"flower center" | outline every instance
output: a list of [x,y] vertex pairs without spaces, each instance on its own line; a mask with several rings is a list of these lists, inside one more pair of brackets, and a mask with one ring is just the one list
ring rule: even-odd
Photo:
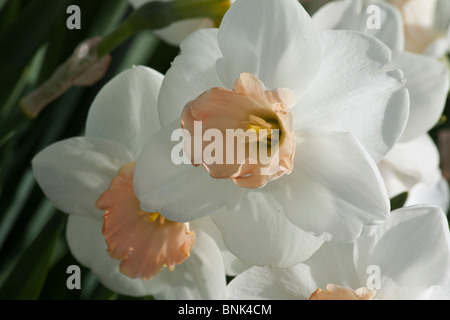
[[258,141],[264,142],[269,146],[278,143],[281,135],[281,128],[277,120],[267,121],[260,117],[253,115],[249,115],[249,120],[242,123],[247,126],[245,127],[246,131],[249,130],[253,130],[257,135]]
[[146,212],[141,210],[139,201],[134,193],[133,184],[133,176],[136,162],[126,164],[119,169],[118,173],[113,179],[108,189],[97,200],[96,206],[104,212],[103,234],[108,247],[108,252],[111,257],[121,261],[119,267],[121,272],[131,278],[151,279],[160,272],[164,266],[173,272],[176,264],[180,264],[188,257],[195,242],[195,234],[189,230],[189,224],[174,222],[166,219],[158,212]]
[[374,296],[376,295],[376,291],[374,289],[370,289],[366,287],[362,287],[356,290],[352,290],[347,288],[343,288],[339,286],[332,284],[328,284],[325,291],[319,288],[312,294],[309,300],[373,300]]
[[[290,89],[283,89],[265,90],[263,83],[251,74],[243,72],[234,84],[233,91],[222,88],[213,88],[205,92],[185,106],[181,118],[181,125],[190,144],[185,144],[185,150],[194,165],[202,164],[213,178],[222,179],[232,179],[235,184],[245,188],[261,188],[268,182],[291,172],[295,150],[295,139],[293,127],[293,116],[289,110],[296,102],[296,95]],[[200,152],[197,147],[197,140],[201,141]],[[200,123],[201,129],[195,128]],[[210,138],[214,133],[214,139]]]

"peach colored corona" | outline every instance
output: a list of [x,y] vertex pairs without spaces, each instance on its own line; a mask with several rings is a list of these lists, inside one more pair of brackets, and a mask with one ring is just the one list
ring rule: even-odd
[[[234,154],[238,153],[239,143],[245,143],[245,161],[211,163],[204,159],[202,164],[212,177],[222,179],[230,178],[239,186],[253,189],[262,187],[269,181],[274,180],[292,171],[295,148],[295,140],[293,128],[293,116],[289,110],[296,102],[296,95],[290,89],[283,89],[265,90],[263,83],[251,74],[243,72],[235,82],[233,90],[216,87],[205,92],[185,106],[181,118],[181,125],[195,141],[195,122],[202,122],[202,134],[209,129],[217,129],[222,133],[221,137],[228,137],[228,130],[256,133],[257,140],[247,139],[240,139],[235,145],[233,139],[225,139],[223,146],[224,150],[223,155],[230,149],[228,144],[233,143]],[[260,156],[255,156],[249,151],[253,149],[249,144],[265,142],[272,156],[271,161],[263,162]],[[194,150],[186,150],[194,164]],[[203,151],[208,147],[208,143],[203,142],[202,147]],[[276,146],[276,151],[272,152],[271,148]],[[273,134],[276,129],[278,134]]]
[[108,252],[111,257],[121,261],[119,268],[121,272],[131,278],[151,279],[165,267],[173,271],[176,264],[180,264],[188,257],[195,242],[195,234],[189,230],[189,224],[174,222],[166,219],[158,212],[146,212],[141,210],[133,188],[133,176],[136,163],[132,162],[121,167],[118,173],[112,180],[110,187],[101,195],[96,204],[98,208],[104,211],[103,234],[108,246]]
[[328,284],[324,290],[318,288],[311,296],[309,300],[373,300],[374,296],[376,295],[376,291],[372,289],[366,287],[362,287],[356,290],[352,290],[347,288],[343,288],[337,285],[332,284]]

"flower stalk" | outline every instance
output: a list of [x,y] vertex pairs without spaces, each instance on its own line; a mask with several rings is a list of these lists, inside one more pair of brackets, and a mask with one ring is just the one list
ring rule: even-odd
[[136,10],[115,30],[110,34],[105,37],[99,45],[98,54],[100,58],[110,52],[130,37],[137,32],[144,30],[156,30],[166,27],[175,22],[183,20],[198,18],[210,18],[218,25],[226,12],[230,6],[230,0],[175,0],[170,2],[162,2],[158,1],[145,4]]

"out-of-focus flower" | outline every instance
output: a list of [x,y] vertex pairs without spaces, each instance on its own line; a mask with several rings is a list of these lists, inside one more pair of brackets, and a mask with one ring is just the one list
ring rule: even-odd
[[[404,37],[402,16],[396,7],[383,2],[369,1],[342,0],[333,2],[324,6],[313,16],[313,20],[319,29],[346,29],[368,33],[378,38],[393,49],[393,60],[388,69],[398,68],[402,70],[407,80],[405,86],[408,90],[410,95],[410,112],[406,128],[398,144],[378,164],[388,190],[389,196],[392,197],[409,190],[418,183],[431,188],[441,180],[441,173],[439,167],[439,154],[433,141],[426,134],[440,119],[444,108],[449,87],[449,74],[445,67],[434,58],[412,53],[405,51],[404,45],[405,41]],[[382,21],[379,29],[370,29],[367,24],[369,7],[375,2],[380,9]],[[443,192],[439,202],[435,196],[425,203],[440,205],[447,197]],[[442,208],[445,210],[448,204]],[[416,202],[411,198],[412,203]]]
[[410,190],[406,201],[405,206],[417,205],[418,204],[434,205],[440,207],[445,212],[443,213],[448,213],[450,206],[450,190],[448,182],[442,175],[438,175],[437,179],[430,184],[426,184],[422,182],[415,184]]
[[450,2],[447,0],[386,0],[400,9],[403,19],[405,38],[405,44],[406,50],[440,58],[450,50]]
[[[347,0],[343,1],[339,0],[330,2],[321,8],[316,14],[324,29],[364,30],[366,32],[374,34],[394,50],[406,50],[410,52],[440,58],[450,49],[450,3],[446,0]],[[375,12],[372,7],[368,10],[370,5],[376,5],[380,10],[380,26],[371,25],[370,18]]]
[[[158,102],[160,118],[163,126],[161,134],[150,140],[137,163],[136,192],[144,210],[162,210],[166,218],[180,222],[193,220],[221,209],[213,218],[223,232],[224,240],[230,251],[242,259],[261,265],[291,266],[309,257],[323,242],[312,234],[327,240],[352,240],[359,236],[363,226],[383,220],[389,212],[389,203],[384,184],[375,163],[383,157],[398,140],[403,131],[409,111],[408,93],[403,87],[402,73],[397,70],[385,72],[384,68],[390,63],[391,51],[378,40],[363,34],[345,31],[327,31],[317,34],[309,16],[296,0],[243,0],[235,2],[225,16],[219,29],[206,29],[195,32],[181,44],[181,55],[176,58],[164,80]],[[269,176],[259,189],[242,188],[237,186],[260,176],[260,172],[235,162],[239,166],[214,168],[224,170],[218,177],[231,179],[213,179],[206,170],[188,165],[174,165],[172,158],[180,142],[172,133],[180,126],[180,116],[184,126],[189,132],[197,119],[206,128],[223,132],[224,128],[261,130],[279,128],[281,139],[287,139],[280,144],[279,153],[284,152],[284,146],[294,146],[295,150],[286,148],[286,162],[280,162],[281,172],[277,171],[276,163],[271,162]],[[193,134],[193,142],[202,135],[201,131]],[[216,173],[203,161],[203,165],[212,173]],[[271,138],[271,147],[278,144]],[[202,151],[211,145],[202,144]],[[262,168],[257,162],[253,169]]]
[[[178,45],[190,34],[196,30],[204,28],[212,28],[216,26],[214,21],[210,19],[206,18],[199,18],[197,19],[191,19],[183,21],[179,21],[174,23],[168,27],[155,31],[155,34],[168,43],[174,45]],[[133,0],[129,0],[130,4],[135,8],[139,7],[146,3],[152,2],[157,0]],[[236,0],[229,0],[229,6]],[[159,0],[157,1],[164,1],[168,2],[173,0]]]
[[441,209],[434,207],[414,206],[393,211],[383,224],[370,227],[353,243],[326,243],[308,260],[297,266],[285,269],[272,269],[265,267],[254,267],[244,272],[231,281],[227,288],[227,299],[332,299],[336,300],[345,299],[359,300],[370,299],[403,300],[450,299],[450,237],[447,220]]
[[385,182],[390,198],[394,197],[404,192],[409,192],[405,205],[422,204],[435,205],[441,207],[444,212],[448,211],[450,202],[448,186],[443,176],[439,167],[439,152],[434,142],[429,135],[426,134],[409,142],[399,143],[377,164]]
[[158,118],[156,103],[163,76],[150,68],[136,67],[122,73],[108,83],[97,96],[91,108],[86,125],[86,136],[73,138],[53,144],[39,153],[32,161],[34,174],[43,191],[56,207],[70,215],[67,228],[67,241],[74,256],[84,265],[91,268],[105,286],[119,293],[134,296],[153,295],[158,298],[203,299],[223,298],[225,283],[225,272],[220,250],[210,237],[193,223],[179,223],[167,220],[158,212],[145,212],[140,209],[139,202],[134,193],[133,180],[135,162],[148,138],[154,135],[161,128]]

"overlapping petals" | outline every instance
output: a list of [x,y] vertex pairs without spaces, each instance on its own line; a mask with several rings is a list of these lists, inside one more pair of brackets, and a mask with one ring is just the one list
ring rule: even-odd
[[73,138],[54,144],[40,152],[33,160],[33,170],[38,183],[49,198],[59,209],[70,214],[66,235],[69,246],[74,256],[84,265],[92,269],[105,286],[119,293],[134,296],[153,295],[158,298],[176,299],[220,299],[223,295],[225,284],[225,272],[221,252],[214,240],[202,232],[201,227],[192,232],[187,224],[167,221],[157,212],[150,213],[142,212],[133,189],[134,164],[147,139],[160,130],[156,101],[163,76],[147,67],[135,67],[120,74],[103,88],[93,103],[87,121],[86,137]]
[[[323,246],[306,262],[292,268],[278,269],[255,267],[244,272],[233,280],[227,287],[227,299],[308,299],[319,289],[325,290],[328,285],[332,292],[339,287],[358,292],[376,292],[374,299],[398,300],[423,299],[449,299],[450,271],[450,238],[447,219],[440,209],[434,207],[414,206],[392,212],[384,224],[371,227],[354,244],[328,243]],[[370,278],[375,271],[379,272],[377,282]],[[332,299],[339,299],[335,295]]]
[[[244,0],[236,2],[226,14],[219,30],[208,29],[195,32],[181,44],[181,55],[177,57],[165,77],[158,101],[158,106],[163,132],[149,142],[138,161],[135,188],[143,209],[150,212],[163,208],[168,219],[184,222],[196,219],[221,209],[213,218],[222,229],[227,246],[242,259],[260,264],[273,264],[275,258],[251,253],[240,245],[239,239],[250,249],[259,245],[240,229],[232,226],[244,222],[249,230],[265,224],[261,221],[276,215],[285,215],[288,221],[277,218],[282,226],[297,227],[327,240],[353,240],[360,234],[363,225],[377,223],[384,219],[389,210],[387,193],[375,163],[383,157],[401,137],[407,121],[409,110],[409,96],[404,87],[403,72],[387,68],[391,62],[391,50],[378,40],[365,34],[346,31],[328,31],[317,34],[310,18],[297,1]],[[297,103],[291,108],[295,135],[295,153],[292,172],[270,181],[255,193],[266,194],[272,203],[266,206],[262,203],[246,204],[242,200],[263,201],[225,180],[210,178],[204,168],[187,165],[174,165],[171,156],[177,144],[170,140],[185,107],[210,90],[232,90],[234,82],[244,73],[249,73],[264,85],[264,90],[288,89],[295,93]],[[288,257],[286,239],[275,234],[273,247],[280,247],[283,266],[298,264],[298,259]],[[307,257],[318,242],[310,239],[302,256]],[[156,178],[157,183],[150,183],[150,177]],[[223,117],[221,124],[232,120]],[[251,210],[251,214],[244,215],[244,210]],[[234,109],[230,105],[224,112]]]

